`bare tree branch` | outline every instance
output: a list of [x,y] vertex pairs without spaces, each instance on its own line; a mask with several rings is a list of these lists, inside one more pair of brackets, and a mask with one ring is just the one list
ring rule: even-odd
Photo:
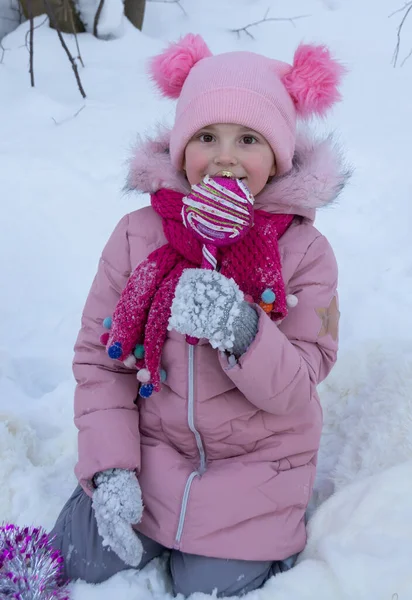
[[412,48],[404,59],[401,64],[401,67],[403,67],[406,62],[412,55]]
[[9,48],[4,48],[2,41],[0,39],[0,48],[1,52],[0,61],[0,65],[4,64],[3,63],[4,56],[7,51],[9,51]]
[[35,86],[34,73],[34,23],[32,7],[31,0],[28,0],[28,5],[30,25],[29,52],[30,59],[29,60],[29,70],[30,74],[31,86],[33,87]]
[[76,62],[70,52],[65,42],[61,31],[58,25],[53,9],[50,4],[49,0],[44,0],[45,6],[48,14],[50,18],[53,23],[53,27],[55,28],[62,46],[65,51],[72,66],[73,71],[78,85],[79,90],[83,98],[86,98],[86,94],[83,88],[79,74]]
[[[402,8],[398,9],[389,15],[389,19],[390,18],[397,13],[405,11],[405,13],[397,29],[397,41],[393,55],[392,62],[393,66],[396,68],[400,50],[402,29],[409,14],[412,10],[412,1],[408,1]],[[401,65],[402,67],[406,61],[412,54],[412,50],[403,61]]]
[[259,25],[266,22],[280,21],[289,22],[295,27],[294,21],[300,19],[309,17],[311,15],[300,15],[293,17],[273,17],[267,18],[271,8],[268,8],[263,18],[255,22],[253,22],[243,27],[235,29],[231,29],[230,32],[236,33],[239,38],[242,31],[251,38],[254,39],[256,38],[250,33],[249,28]]
[[93,29],[93,33],[96,38],[98,38],[98,25],[101,13],[103,8],[104,2],[106,0],[100,0],[95,16],[94,21]]
[[403,7],[396,10],[389,14],[388,18],[390,18],[396,14],[401,12],[406,9],[405,8],[411,4],[411,2],[406,2],[404,6]]
[[182,11],[185,16],[187,16],[187,13],[181,4],[181,0],[146,0],[149,2],[153,2],[169,4],[176,4]]
[[87,106],[85,105],[84,105],[70,117],[64,119],[60,121],[56,121],[54,118],[53,116],[52,119],[56,125],[57,126],[58,126],[78,116],[78,114]]
[[[30,51],[28,43],[28,39],[30,34],[30,30],[29,29],[26,33],[25,38],[25,43],[24,45],[28,51]],[[40,24],[33,27],[33,30],[35,30],[39,28],[45,24],[49,19],[49,18],[47,15],[45,18]],[[19,47],[22,48],[23,46],[23,45]]]
[[73,13],[68,4],[68,0],[64,0],[65,4],[65,8],[68,12],[69,17],[74,37],[75,37],[75,41],[78,55],[77,57],[81,64],[84,69],[84,64],[80,51],[75,23],[73,17]]

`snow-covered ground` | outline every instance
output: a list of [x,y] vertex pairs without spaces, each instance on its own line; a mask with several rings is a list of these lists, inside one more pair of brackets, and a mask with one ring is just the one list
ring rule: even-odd
[[[35,89],[30,89],[25,23],[1,40],[5,50],[0,68],[0,184],[2,213],[0,243],[1,319],[0,358],[0,520],[51,527],[61,507],[75,485],[76,431],[72,422],[73,381],[71,371],[72,349],[78,329],[82,308],[102,247],[120,216],[149,202],[148,198],[122,194],[129,153],[137,133],[149,130],[159,121],[171,122],[174,104],[156,97],[145,73],[145,60],[182,34],[191,31],[202,34],[214,52],[245,48],[291,62],[295,46],[302,40],[328,44],[350,70],[343,87],[344,101],[317,130],[334,130],[356,172],[337,206],[319,213],[317,225],[330,239],[340,264],[341,352],[338,365],[320,391],[325,410],[325,429],[313,509],[324,501],[311,520],[309,544],[297,568],[270,581],[264,589],[252,594],[254,600],[412,600],[412,513],[409,506],[412,490],[412,176],[410,154],[412,134],[412,58],[394,70],[391,62],[402,13],[387,17],[404,4],[395,0],[182,0],[178,3],[148,2],[143,34],[119,20],[115,8],[105,15],[105,32],[109,34],[112,17],[114,39],[103,42],[86,33],[78,37],[85,67],[79,71],[88,99],[81,98],[69,63],[54,31],[41,24],[35,32]],[[73,600],[164,598],[170,593],[160,563],[154,562],[141,573],[126,572],[95,588],[80,582],[73,585]],[[293,21],[269,21],[248,29],[254,38],[230,31],[262,19],[270,6],[269,18],[302,17]],[[399,66],[412,47],[412,13],[403,30]],[[75,55],[74,39],[65,39]],[[337,494],[327,500],[335,485]]]

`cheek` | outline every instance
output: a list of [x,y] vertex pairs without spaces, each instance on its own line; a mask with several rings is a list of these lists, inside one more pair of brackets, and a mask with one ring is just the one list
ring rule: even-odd
[[267,157],[261,156],[255,156],[251,162],[250,160],[249,169],[250,175],[256,178],[264,178],[270,170],[271,164]]
[[273,159],[271,154],[262,154],[260,153],[250,158],[248,167],[249,179],[249,184],[250,190],[255,197],[259,193],[260,193],[267,183],[270,176],[271,169],[273,165]]
[[194,149],[187,149],[185,153],[185,161],[184,166],[186,173],[188,179],[191,185],[200,181],[199,177],[205,169],[205,165],[207,162],[203,152],[199,152]]
[[274,164],[274,159],[272,153],[259,156],[258,161],[255,161],[254,168],[255,175],[260,178],[267,180],[273,174],[272,172]]

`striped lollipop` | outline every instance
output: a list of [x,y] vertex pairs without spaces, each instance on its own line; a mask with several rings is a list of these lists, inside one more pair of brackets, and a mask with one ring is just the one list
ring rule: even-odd
[[[208,175],[198,184],[193,186],[190,194],[183,198],[182,218],[185,226],[192,231],[197,238],[203,243],[202,250],[202,268],[212,270],[217,268],[217,251],[218,247],[234,244],[241,239],[253,225],[253,211],[254,197],[244,183],[240,179],[235,179],[231,173],[227,172],[224,176],[218,176],[213,178]],[[194,345],[199,341],[191,336],[186,336],[187,343]]]
[[228,172],[228,176],[220,176],[212,178],[208,175],[198,184],[193,186],[190,194],[183,198],[182,218],[185,226],[192,231],[197,238],[203,243],[203,253],[202,268],[215,269],[217,265],[216,255],[218,247],[234,244],[242,238],[253,225],[253,209],[254,197],[242,181],[232,178]]

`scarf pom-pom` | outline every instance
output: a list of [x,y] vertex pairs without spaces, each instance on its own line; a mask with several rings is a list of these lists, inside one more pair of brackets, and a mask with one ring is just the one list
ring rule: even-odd
[[139,391],[139,395],[143,398],[148,398],[153,394],[154,388],[153,384],[149,383],[148,383],[141,385]]
[[67,585],[61,585],[63,559],[59,552],[52,548],[50,538],[42,528],[28,527],[21,528],[12,524],[0,525],[0,598],[15,598],[19,600],[69,600]]
[[163,95],[168,98],[177,99],[180,94],[185,81],[190,71],[195,64],[202,59],[213,55],[212,54],[202,37],[194,34],[188,34],[179,41],[171,44],[159,55],[152,58],[149,63],[149,75]]
[[341,97],[338,88],[342,77],[346,70],[340,63],[332,58],[327,47],[301,44],[295,52],[292,69],[281,79],[294,102],[298,115],[304,118],[314,115],[323,116]]

